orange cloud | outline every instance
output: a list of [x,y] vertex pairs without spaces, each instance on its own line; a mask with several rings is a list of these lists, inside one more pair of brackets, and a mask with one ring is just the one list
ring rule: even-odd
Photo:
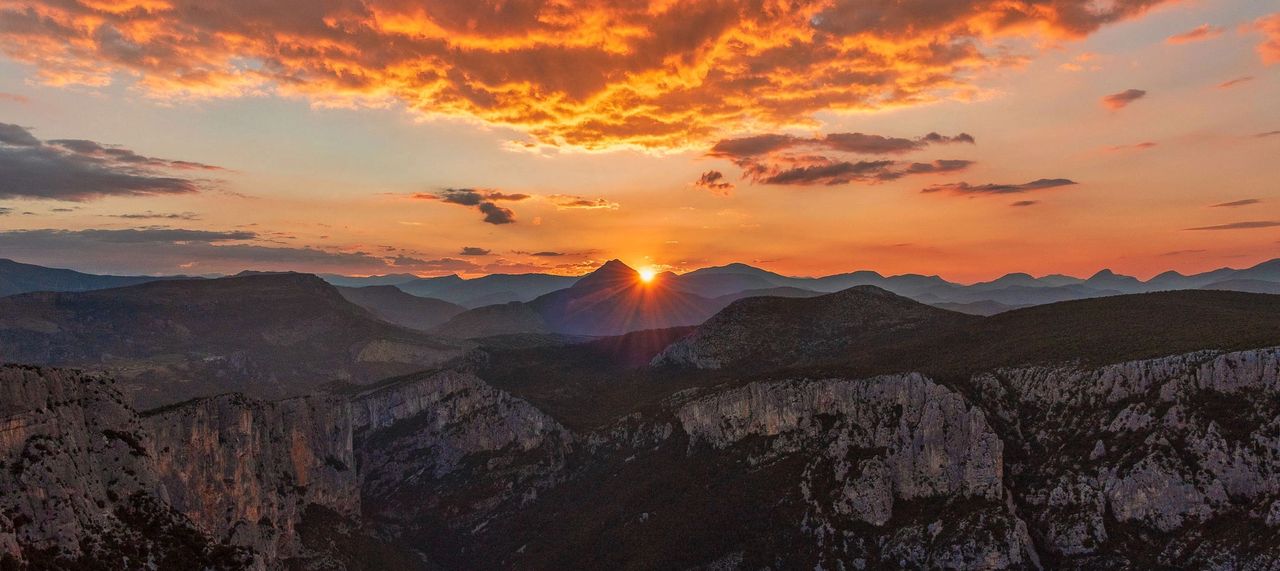
[[1263,34],[1264,38],[1263,42],[1257,46],[1257,51],[1263,62],[1268,65],[1280,62],[1280,11],[1273,14],[1260,18],[1254,22],[1252,28]]
[[1212,39],[1220,36],[1223,32],[1222,28],[1204,24],[1189,31],[1171,36],[1166,39],[1166,42],[1170,44],[1184,44]]
[[142,91],[160,98],[230,97],[270,93],[307,98],[320,105],[383,105],[400,102],[427,116],[463,117],[522,130],[540,143],[595,148],[623,145],[656,148],[696,147],[731,132],[755,126],[791,126],[813,122],[813,113],[909,105],[971,92],[970,72],[1024,60],[1001,49],[1003,39],[1036,34],[1057,38],[1080,38],[1107,24],[1134,17],[1167,0],[953,0],[757,0],[753,1],[593,0],[296,0],[267,3],[209,2],[201,0],[0,0],[0,49],[13,58],[37,66],[37,79],[46,83],[103,85],[132,76]]

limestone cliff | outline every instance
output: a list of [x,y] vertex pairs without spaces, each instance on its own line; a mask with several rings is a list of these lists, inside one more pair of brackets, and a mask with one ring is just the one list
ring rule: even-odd
[[323,396],[302,397],[267,403],[233,393],[170,407],[145,417],[146,447],[154,453],[155,473],[168,493],[170,504],[219,542],[247,547],[271,560],[299,555],[296,529],[308,505],[317,504],[348,516],[359,515],[358,479],[353,455],[350,405],[344,398]]
[[1280,348],[1222,354],[1201,352],[1085,370],[1073,367],[1019,368],[980,375],[973,380],[980,401],[1006,425],[1005,441],[1016,448],[1011,481],[1046,553],[1065,567],[1175,565],[1208,568],[1277,568],[1280,562],[1280,479]]
[[184,564],[217,568],[239,568],[252,564],[248,553],[208,541],[184,515],[168,506],[168,494],[155,468],[155,457],[146,445],[145,427],[108,378],[73,371],[8,365],[0,368],[0,558],[37,567],[73,567],[89,562],[108,568],[159,568]]
[[0,557],[36,568],[80,566],[90,562],[103,568],[268,568],[303,552],[296,529],[307,507],[318,505],[345,515],[359,514],[359,494],[352,450],[349,404],[337,397],[305,397],[270,404],[232,394],[173,406],[142,417],[131,408],[109,378],[70,370],[8,366],[0,368],[0,545]]

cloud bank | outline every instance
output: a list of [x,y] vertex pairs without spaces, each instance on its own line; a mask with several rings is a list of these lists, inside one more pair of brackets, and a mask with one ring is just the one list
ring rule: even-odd
[[131,0],[11,0],[0,6],[0,49],[14,59],[39,66],[35,80],[50,84],[103,86],[128,76],[142,93],[161,99],[235,97],[268,93],[307,98],[320,105],[403,104],[427,116],[463,117],[520,129],[541,143],[596,148],[620,145],[667,148],[696,146],[749,125],[795,125],[821,111],[860,110],[915,104],[973,92],[973,72],[1026,61],[1011,41],[1033,33],[1053,40],[1083,38],[1105,25],[1137,17],[1168,0],[796,0],[788,2],[729,0],[704,2],[559,0],[298,0],[273,5],[183,0],[140,2]]

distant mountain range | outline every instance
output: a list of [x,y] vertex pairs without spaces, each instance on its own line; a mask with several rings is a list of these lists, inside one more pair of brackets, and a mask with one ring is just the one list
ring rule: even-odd
[[[610,335],[647,328],[694,324],[739,298],[758,296],[809,297],[869,285],[940,308],[977,315],[991,315],[1018,308],[1081,299],[1170,290],[1200,289],[1266,293],[1280,293],[1280,258],[1245,269],[1221,269],[1189,275],[1168,271],[1146,281],[1104,270],[1084,279],[1059,274],[1039,277],[1013,272],[994,280],[967,285],[950,282],[938,276],[911,274],[886,276],[868,270],[820,277],[791,277],[741,263],[699,269],[682,274],[664,273],[655,281],[659,287],[631,288],[631,297],[598,292],[586,296],[583,288],[564,294],[576,284],[622,262],[612,261],[588,276],[564,276],[545,274],[496,274],[467,280],[455,275],[421,278],[408,274],[355,277],[326,274],[320,277],[332,284],[347,288],[379,287],[394,288],[417,297],[441,302],[416,304],[386,288],[347,296],[389,322],[425,331],[440,326],[440,332],[465,338],[512,333],[557,333]],[[40,291],[86,291],[182,277],[102,276],[0,260],[0,295]],[[608,315],[610,311],[630,312],[631,325],[602,325],[600,319],[619,319],[619,314]],[[634,284],[634,272],[628,267],[621,284]],[[456,309],[487,308],[482,312],[464,314]],[[619,306],[638,304],[628,309],[606,309],[612,304]]]

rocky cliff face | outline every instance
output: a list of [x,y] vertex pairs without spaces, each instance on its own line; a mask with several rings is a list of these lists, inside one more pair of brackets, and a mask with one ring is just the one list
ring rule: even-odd
[[298,556],[302,551],[296,530],[308,505],[317,504],[349,517],[359,515],[358,480],[353,452],[350,405],[344,398],[323,396],[303,397],[269,403],[234,394],[219,396],[167,408],[144,419],[146,437],[144,445],[154,454],[154,469],[173,506],[219,543],[247,547],[270,560]]
[[346,400],[330,397],[311,397],[268,403],[231,395],[182,404],[142,418],[133,410],[108,378],[68,370],[5,366],[0,374],[0,556],[38,568],[89,565],[105,568],[265,568],[302,553],[295,530],[308,506],[322,506],[340,514],[357,515],[360,502],[351,444],[350,414]]
[[0,558],[41,567],[69,567],[92,564],[109,569],[183,564],[236,568],[251,564],[248,553],[209,542],[184,515],[168,506],[168,494],[155,468],[155,457],[146,446],[145,427],[108,378],[71,371],[4,365],[0,373]]
[[[539,487],[549,486],[563,466],[564,456],[572,449],[574,437],[566,428],[527,402],[492,387],[471,373],[463,370],[445,370],[421,375],[353,397],[353,424],[358,432],[358,458],[365,496],[374,502],[369,511],[404,518],[449,519],[451,527],[473,524],[500,503],[523,494],[535,496]],[[470,501],[458,501],[466,492],[475,494]]]
[[[799,454],[807,459],[798,488],[807,508],[803,525],[824,552],[820,564],[828,568],[842,561],[858,561],[875,566],[898,563],[912,567],[1001,568],[1031,564],[1036,559],[1026,527],[1005,505],[1002,442],[988,424],[982,411],[965,403],[958,394],[917,374],[857,380],[795,380],[751,385],[696,400],[680,407],[675,413],[694,446],[704,443],[720,451],[749,438],[769,438],[768,452],[752,462],[763,463],[776,456]],[[910,513],[929,502],[950,506],[946,517]]]
[[1005,425],[1005,441],[1014,448],[1010,481],[1047,557],[1066,567],[1176,566],[1267,569],[1280,567],[1280,481],[1280,349],[1269,349],[1225,354],[1202,352],[1086,370],[1068,367],[1001,370],[972,379],[977,397]]

